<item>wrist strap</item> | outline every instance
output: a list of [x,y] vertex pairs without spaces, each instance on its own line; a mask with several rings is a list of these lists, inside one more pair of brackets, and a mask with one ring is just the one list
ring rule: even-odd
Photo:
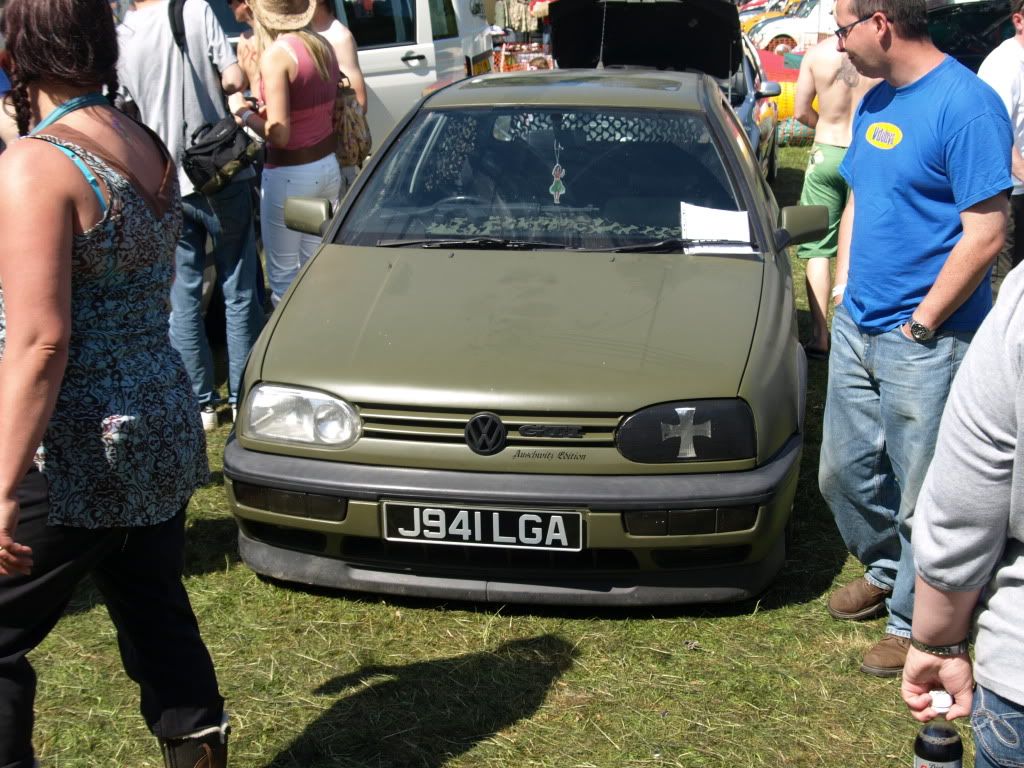
[[932,645],[924,643],[912,637],[910,642],[913,647],[918,650],[935,656],[944,657],[954,657],[963,655],[968,652],[969,642],[967,638],[955,644],[949,645]]

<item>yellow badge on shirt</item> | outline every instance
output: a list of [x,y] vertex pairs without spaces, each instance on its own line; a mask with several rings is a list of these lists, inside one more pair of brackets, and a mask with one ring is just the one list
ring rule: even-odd
[[892,123],[882,122],[877,122],[869,125],[865,133],[865,138],[869,143],[877,148],[884,150],[888,150],[892,149],[902,141],[903,134],[900,128]]

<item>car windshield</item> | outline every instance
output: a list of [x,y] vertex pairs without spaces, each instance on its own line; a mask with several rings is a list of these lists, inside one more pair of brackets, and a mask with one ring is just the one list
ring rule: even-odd
[[474,240],[475,247],[489,247],[497,241],[527,247],[610,249],[667,241],[681,238],[681,203],[729,211],[745,209],[734,189],[704,115],[695,112],[574,108],[494,107],[490,108],[424,111],[417,115],[375,170],[346,216],[335,242],[353,245],[423,245],[425,241]]

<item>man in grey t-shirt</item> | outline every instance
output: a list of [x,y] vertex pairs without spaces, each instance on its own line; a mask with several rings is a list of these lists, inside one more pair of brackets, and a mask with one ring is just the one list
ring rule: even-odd
[[[921,490],[914,516],[912,539],[917,575],[911,644],[903,671],[902,695],[916,718],[925,721],[935,716],[929,691],[943,688],[955,697],[948,718],[972,714],[978,768],[1024,764],[1024,529],[1024,271],[1015,268],[1004,281],[997,304],[977,332],[954,381],[943,415],[933,458]],[[975,660],[973,665],[966,645],[974,623]]]
[[180,165],[183,152],[196,129],[218,121],[228,114],[224,96],[241,91],[246,85],[245,76],[216,17],[206,0],[186,0],[182,9],[187,50],[183,53],[177,46],[171,28],[168,0],[138,0],[118,28],[119,48],[118,75],[125,97],[137,106],[141,120],[163,139],[177,163],[185,219],[176,254],[176,276],[171,292],[170,339],[184,361],[201,408],[205,429],[213,429],[217,423],[214,367],[202,311],[203,275],[207,261],[206,242],[212,240],[217,279],[224,295],[227,334],[229,402],[234,406],[246,357],[262,325],[263,315],[257,292],[258,258],[253,226],[252,169],[246,169],[220,192],[207,196],[197,193]]

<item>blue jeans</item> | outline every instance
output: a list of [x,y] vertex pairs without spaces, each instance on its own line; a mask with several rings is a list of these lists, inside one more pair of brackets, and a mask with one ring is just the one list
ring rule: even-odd
[[903,637],[910,637],[915,572],[910,541],[913,514],[920,488],[932,457],[942,412],[952,381],[974,333],[946,332],[923,344],[907,339],[898,328],[882,334],[864,334],[858,329],[842,305],[834,314],[827,394],[819,468],[819,487],[848,549],[865,565],[868,582],[893,592],[887,602],[889,617],[885,632]]
[[171,291],[170,340],[182,358],[191,380],[194,393],[201,405],[216,402],[213,359],[206,335],[202,308],[203,274],[206,263],[206,241],[209,234],[213,247],[212,256],[225,303],[228,362],[229,401],[235,402],[246,358],[262,327],[263,311],[257,296],[258,255],[255,241],[253,203],[250,180],[238,180],[210,197],[194,193],[183,198],[183,227],[176,251],[176,275]]
[[1024,706],[1005,699],[980,685],[975,688],[971,718],[975,743],[975,768],[1018,768],[1024,765]]

